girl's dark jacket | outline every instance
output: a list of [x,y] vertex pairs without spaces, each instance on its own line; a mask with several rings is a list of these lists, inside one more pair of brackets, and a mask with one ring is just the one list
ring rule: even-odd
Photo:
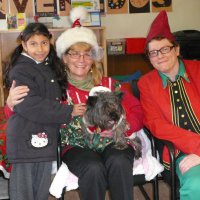
[[10,163],[33,162],[51,161],[56,160],[57,139],[58,137],[60,125],[64,123],[68,123],[71,119],[72,106],[61,104],[59,100],[61,97],[61,90],[53,72],[49,66],[48,62],[45,62],[38,64],[33,60],[28,57],[21,55],[17,61],[16,66],[10,71],[9,75],[10,81],[16,80],[17,85],[27,85],[30,90],[22,102],[14,107],[14,115],[11,116],[8,122],[7,135],[7,155]]

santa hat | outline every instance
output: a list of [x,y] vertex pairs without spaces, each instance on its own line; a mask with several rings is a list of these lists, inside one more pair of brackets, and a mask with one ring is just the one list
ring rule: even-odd
[[72,22],[72,28],[68,29],[59,36],[56,42],[56,49],[58,57],[61,58],[62,56],[66,51],[68,49],[73,45],[76,43],[80,42],[84,42],[90,44],[94,50],[98,51],[98,44],[96,36],[92,30],[88,28],[84,27],[81,26],[81,23],[85,21],[87,18],[88,14],[85,8],[81,6],[79,6],[74,8],[73,8],[70,13],[70,19]]
[[96,96],[98,92],[111,92],[111,89],[108,88],[104,86],[96,86],[92,88],[89,93],[89,96]]
[[152,23],[148,34],[146,40],[146,46],[153,38],[161,36],[162,37],[166,38],[170,40],[175,41],[175,38],[171,32],[170,29],[168,21],[168,19],[166,11],[162,10],[157,16]]

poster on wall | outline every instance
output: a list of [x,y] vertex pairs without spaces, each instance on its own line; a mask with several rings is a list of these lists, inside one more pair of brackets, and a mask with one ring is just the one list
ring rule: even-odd
[[25,13],[17,13],[17,24],[18,30],[23,30],[25,28],[26,24],[26,17]]
[[61,16],[69,16],[70,11],[71,7],[71,3],[70,0],[58,0],[58,6],[59,4],[58,8],[59,6],[58,15]]
[[101,26],[101,23],[100,12],[89,12],[88,18],[82,23],[82,26]]
[[107,14],[124,14],[128,13],[128,0],[107,0],[106,10]]
[[150,11],[150,0],[129,0],[129,13],[149,13]]
[[100,1],[98,0],[71,0],[71,7],[73,8],[78,6],[82,6],[86,8],[88,12],[99,12],[100,10]]
[[57,0],[34,0],[35,6],[35,15],[41,17],[52,17],[58,14],[57,11]]
[[161,10],[172,11],[172,0],[152,0],[152,12],[160,12]]
[[26,17],[32,17],[33,15],[33,0],[7,0],[9,4],[10,8],[9,6],[8,12],[11,13],[25,13],[26,15]]
[[26,24],[26,17],[25,13],[18,13],[12,14],[10,13],[6,15],[7,27],[8,30],[14,30],[12,29],[19,30],[23,30],[25,28]]
[[7,0],[0,0],[0,19],[6,19],[6,14],[8,10],[7,8],[8,4],[7,6]]
[[6,18],[7,20],[7,26],[8,30],[18,29],[17,28],[17,14],[7,14]]

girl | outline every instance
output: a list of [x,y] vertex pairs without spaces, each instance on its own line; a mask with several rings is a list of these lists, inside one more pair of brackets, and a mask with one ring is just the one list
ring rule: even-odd
[[11,60],[6,71],[6,82],[9,87],[14,79],[16,82],[16,86],[23,85],[28,86],[29,90],[28,94],[22,102],[14,107],[14,114],[9,118],[7,132],[7,154],[9,162],[13,165],[10,178],[10,200],[48,200],[48,190],[50,185],[51,175],[52,161],[56,160],[56,156],[57,138],[59,131],[60,124],[70,122],[71,116],[82,114],[85,106],[79,105],[72,106],[60,104],[60,101],[66,99],[66,90],[67,80],[64,68],[56,54],[54,48],[50,43],[51,35],[46,27],[40,23],[30,23],[20,35],[21,44],[16,48],[11,56]]

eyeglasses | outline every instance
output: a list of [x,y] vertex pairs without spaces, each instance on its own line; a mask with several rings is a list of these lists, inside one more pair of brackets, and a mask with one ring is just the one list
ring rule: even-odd
[[92,53],[91,52],[83,53],[75,51],[72,51],[67,53],[69,55],[71,55],[69,56],[73,59],[80,59],[81,57],[82,55],[85,60],[92,60],[93,58]]
[[150,58],[158,56],[159,52],[162,54],[166,54],[170,52],[175,46],[174,45],[172,46],[167,46],[160,48],[162,49],[157,50],[153,50],[148,52],[148,54]]

